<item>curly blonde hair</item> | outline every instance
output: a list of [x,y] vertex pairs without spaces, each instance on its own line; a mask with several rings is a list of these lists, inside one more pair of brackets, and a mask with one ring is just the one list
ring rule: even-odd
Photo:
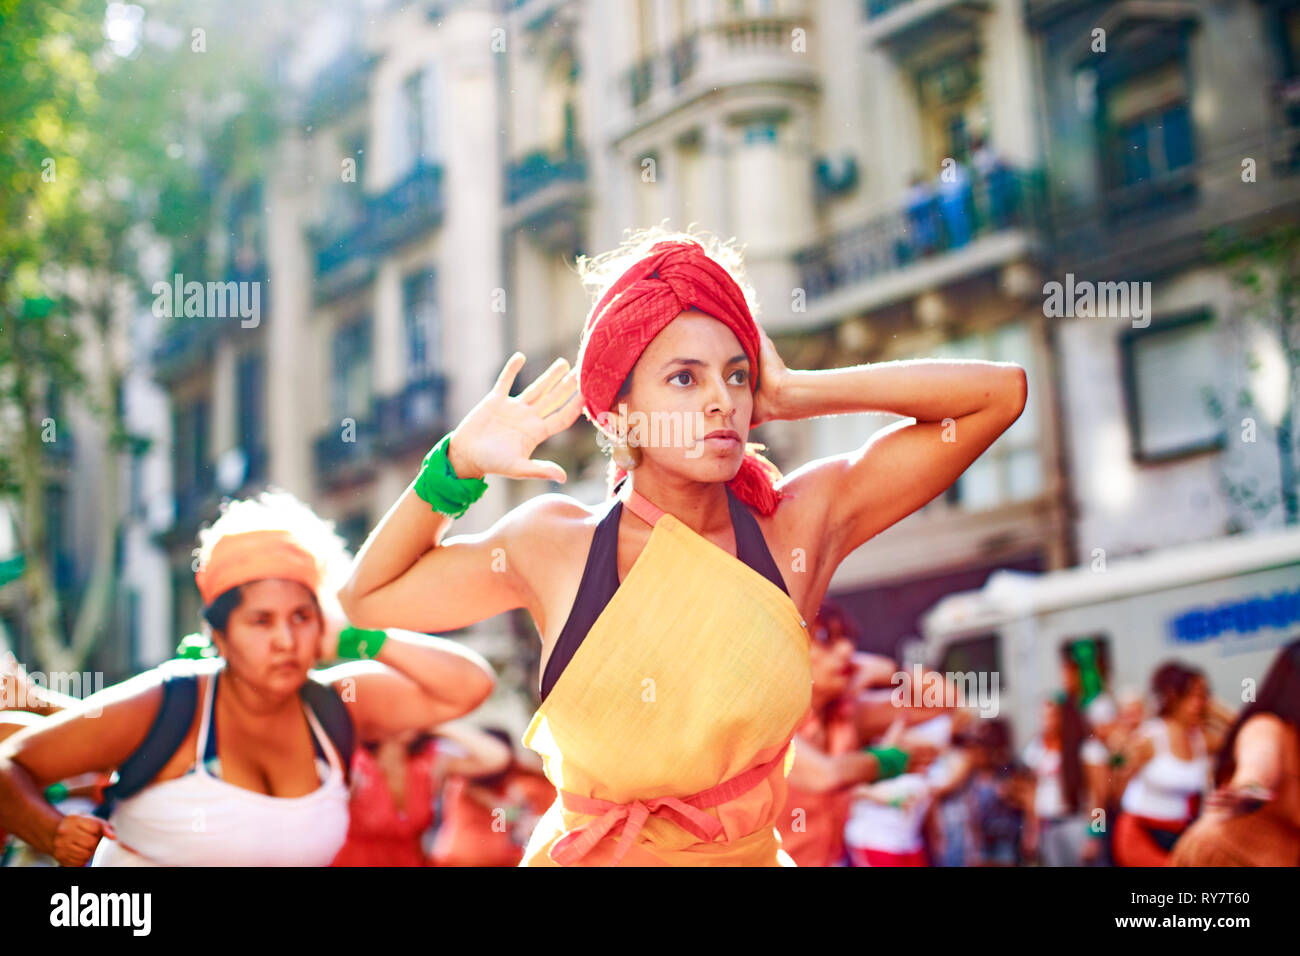
[[217,542],[226,535],[244,532],[268,530],[287,530],[316,558],[323,571],[317,598],[321,608],[328,616],[342,618],[343,614],[337,600],[337,593],[349,574],[352,558],[345,541],[334,529],[334,523],[321,518],[306,504],[288,492],[272,488],[253,497],[223,502],[219,517],[209,526],[202,528],[198,534],[198,545],[193,552],[196,568],[205,567]]

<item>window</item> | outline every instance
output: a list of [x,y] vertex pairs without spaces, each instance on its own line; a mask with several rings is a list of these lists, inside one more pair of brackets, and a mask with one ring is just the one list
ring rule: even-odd
[[1000,664],[999,636],[996,632],[957,641],[947,646],[935,668],[940,673],[969,674],[999,674],[999,691],[1006,691],[1006,675]]
[[1104,137],[1108,182],[1112,188],[1128,187],[1159,180],[1191,165],[1195,159],[1186,71],[1182,58],[1177,58],[1111,82],[1103,87]]
[[403,86],[402,95],[402,113],[404,125],[404,140],[405,154],[409,159],[408,165],[414,163],[420,155],[424,139],[423,134],[423,110],[421,74],[415,73],[408,77]]
[[412,380],[420,379],[439,368],[441,361],[440,337],[441,333],[436,296],[436,273],[431,270],[418,270],[403,278],[403,309],[408,378]]
[[368,514],[364,511],[359,511],[348,515],[337,523],[336,529],[338,534],[343,537],[350,551],[354,554],[360,549],[371,529]]
[[71,556],[69,530],[72,524],[71,517],[68,513],[69,495],[63,484],[53,483],[46,486],[44,490],[46,533],[45,547],[49,556],[56,589],[66,597],[75,585],[74,568]]
[[263,242],[262,229],[262,192],[260,183],[253,183],[239,192],[232,201],[230,211],[231,242],[230,255],[231,265],[240,278],[249,281],[262,255]]
[[1121,344],[1129,426],[1134,457],[1140,461],[1154,461],[1219,447],[1224,440],[1223,430],[1203,392],[1217,383],[1216,369],[1221,361],[1216,344],[1213,323],[1209,312],[1200,312],[1126,331]]
[[[1041,438],[1040,424],[1035,401],[1030,400],[1015,423],[961,475],[945,494],[948,503],[974,512],[1036,497],[1043,493],[1043,462],[1039,445]],[[932,351],[931,357],[939,359],[1013,362],[1025,368],[1030,381],[1029,396],[1036,394],[1034,353],[1029,328],[1024,322],[1012,322],[989,331],[952,340]]]
[[972,54],[960,57],[950,57],[916,72],[914,79],[922,122],[923,150],[926,166],[922,173],[927,179],[937,175],[945,159],[968,160],[971,135],[986,126],[981,82],[977,58]]
[[182,497],[191,496],[202,490],[202,483],[208,474],[208,404],[206,400],[199,400],[176,412],[173,418],[174,472],[176,494]]
[[335,334],[333,344],[333,371],[331,397],[335,421],[350,418],[360,421],[368,419],[371,399],[371,379],[370,360],[371,334],[369,317],[361,317],[339,327]]
[[237,367],[237,414],[238,442],[246,457],[246,481],[258,480],[261,476],[265,443],[265,359],[259,354],[247,354],[240,357]]
[[436,137],[437,74],[434,68],[430,67],[410,74],[404,82],[397,100],[397,121],[395,125],[394,164],[399,176],[408,172],[418,164],[429,165],[436,159],[438,148]]

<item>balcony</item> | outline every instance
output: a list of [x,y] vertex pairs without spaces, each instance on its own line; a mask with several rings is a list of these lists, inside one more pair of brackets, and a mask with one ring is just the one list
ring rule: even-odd
[[1029,235],[1041,221],[1043,186],[1041,174],[1001,166],[987,177],[974,179],[971,185],[942,196],[931,193],[906,201],[900,208],[796,253],[793,259],[809,303],[823,299],[836,301],[830,312],[874,307],[1006,262],[1028,249]]
[[555,184],[585,181],[587,171],[586,162],[580,151],[572,150],[553,152],[539,150],[528,154],[522,158],[509,164],[506,175],[506,201],[511,204],[519,203]]
[[177,480],[174,495],[174,519],[170,533],[176,540],[186,540],[194,535],[203,521],[211,517],[216,508],[215,475],[212,465],[204,465],[194,476]]
[[368,280],[380,255],[415,238],[440,224],[444,213],[441,166],[418,164],[413,170],[385,192],[365,197],[339,225],[330,224],[319,230],[315,237],[317,285],[317,298],[332,298]]
[[171,320],[153,354],[154,371],[159,381],[166,383],[177,380],[196,367],[212,360],[212,345],[218,336],[220,322],[203,318],[181,316]]
[[[243,329],[242,317],[237,313],[223,317],[207,315],[208,286],[204,283],[204,315],[174,315],[168,322],[153,353],[154,372],[159,381],[166,384],[177,380],[195,369],[211,362],[214,344],[220,336],[234,329]],[[231,263],[225,270],[221,283],[256,283],[258,287],[258,329],[265,320],[269,297],[269,271],[265,258],[258,256],[245,263]],[[251,292],[247,298],[237,291],[236,310],[241,302],[251,302]],[[181,303],[185,303],[186,297],[182,288]],[[222,303],[229,306],[229,299],[221,298]],[[197,279],[185,278],[185,285]]]
[[[1113,273],[1121,270],[1131,275],[1137,266],[1145,275],[1179,267],[1204,257],[1206,239],[1222,228],[1249,231],[1295,220],[1300,214],[1300,125],[1288,125],[1279,121],[1264,128],[1242,130],[1237,141],[1214,152],[1197,156],[1192,163],[1171,171],[1164,171],[1129,185],[1072,194],[1057,186],[1050,197],[1050,223],[1054,258],[1078,272]],[[1257,181],[1246,184],[1242,181],[1242,157],[1257,160]]]
[[580,149],[571,146],[557,151],[535,151],[511,163],[506,171],[506,224],[508,229],[524,229],[544,248],[570,253],[579,247],[582,233],[582,214],[588,202],[586,158]]
[[337,490],[367,481],[375,475],[376,455],[375,429],[373,420],[358,420],[352,430],[346,432],[340,427],[333,427],[319,435],[313,442],[314,463],[318,482],[321,487],[328,490]]
[[648,100],[653,86],[655,67],[655,62],[653,58],[648,58],[639,62],[626,71],[624,75],[624,83],[629,96],[630,104],[634,109]]
[[393,456],[427,451],[438,438],[448,430],[445,401],[447,382],[445,376],[431,373],[409,383],[396,393],[374,398],[367,419],[357,419],[354,427],[346,432],[341,426],[332,427],[318,436],[313,443],[314,464],[319,485],[326,490],[338,490],[368,481],[374,477],[381,461]]
[[812,57],[792,47],[791,35],[796,28],[809,31],[813,24],[807,0],[784,0],[773,5],[773,10],[757,13],[727,10],[627,69],[621,78],[628,106],[636,118],[636,128],[696,100],[749,86],[766,96],[775,91],[782,96],[790,90],[814,91],[819,83]]
[[901,59],[909,58],[921,48],[957,37],[978,35],[981,17],[990,9],[990,0],[864,0],[866,42],[870,45],[882,46]]
[[411,382],[396,394],[376,399],[374,410],[375,442],[378,449],[386,454],[399,455],[415,451],[426,452],[447,429],[445,399],[447,383],[445,376],[430,374]]

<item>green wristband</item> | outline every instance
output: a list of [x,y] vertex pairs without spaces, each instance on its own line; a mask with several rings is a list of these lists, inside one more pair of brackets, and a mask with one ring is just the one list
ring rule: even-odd
[[377,655],[387,636],[385,630],[371,629],[361,629],[349,625],[342,629],[339,636],[337,654],[340,659],[372,659]]
[[900,749],[892,747],[863,747],[863,752],[868,753],[875,757],[880,769],[879,780],[895,777],[903,773],[907,763],[908,757],[907,753]]
[[448,450],[451,438],[450,432],[440,440],[426,456],[413,486],[417,496],[430,505],[434,511],[458,518],[464,514],[468,507],[480,498],[487,488],[487,482],[480,478],[458,478],[448,458]]
[[44,792],[45,799],[52,804],[57,803],[67,798],[68,794],[68,789],[66,785],[60,782],[48,786]]

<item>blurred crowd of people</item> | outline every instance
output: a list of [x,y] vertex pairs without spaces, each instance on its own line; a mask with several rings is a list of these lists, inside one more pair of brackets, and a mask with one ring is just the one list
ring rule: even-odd
[[[805,866],[1013,866],[1300,865],[1300,639],[1281,648],[1254,698],[1238,712],[1212,697],[1206,674],[1179,661],[1167,661],[1153,671],[1148,689],[1111,690],[1105,645],[1083,640],[1061,647],[1060,689],[1043,701],[1037,725],[1013,748],[1013,729],[1005,717],[982,718],[973,707],[896,706],[890,685],[899,669],[893,660],[858,652],[848,615],[828,604],[815,624],[813,712],[799,736],[782,842],[797,864]],[[900,747],[908,756],[904,773],[881,780],[857,762],[863,745],[884,742]]]
[[[1300,862],[1300,639],[1281,649],[1256,696],[1238,713],[1212,697],[1206,675],[1176,660],[1161,664],[1152,675],[1148,694],[1133,687],[1111,692],[1105,646],[1084,641],[1062,647],[1059,690],[1043,702],[1039,722],[1017,752],[1009,722],[963,706],[900,706],[893,691],[899,664],[889,658],[857,651],[852,621],[841,609],[827,604],[813,627],[813,706],[798,736],[781,830],[784,850],[800,866],[1009,866],[1295,864]],[[423,731],[358,742],[351,764],[350,827],[334,866],[515,866],[535,825],[556,797],[534,754],[512,745],[511,734],[459,719]],[[73,703],[31,681],[11,654],[0,665],[4,702],[23,701],[28,709],[0,713],[0,740]],[[58,784],[46,796],[64,812],[86,812],[100,801],[109,778],[92,775]],[[4,865],[43,865],[53,861],[0,834]],[[886,775],[871,748],[897,748],[907,763]]]
[[[410,731],[380,739],[359,740],[351,761],[348,838],[331,865],[340,867],[479,866],[517,866],[536,822],[554,800],[554,791],[532,752],[512,746],[512,735],[498,727],[480,728],[464,719],[446,722],[425,732]],[[0,713],[0,741],[77,703],[32,681],[11,653],[0,659],[0,701],[20,702],[31,710],[10,709]],[[101,802],[111,775],[89,774],[47,789],[47,798],[64,813],[89,813]],[[54,859],[36,853],[0,830],[0,866],[55,865]]]

